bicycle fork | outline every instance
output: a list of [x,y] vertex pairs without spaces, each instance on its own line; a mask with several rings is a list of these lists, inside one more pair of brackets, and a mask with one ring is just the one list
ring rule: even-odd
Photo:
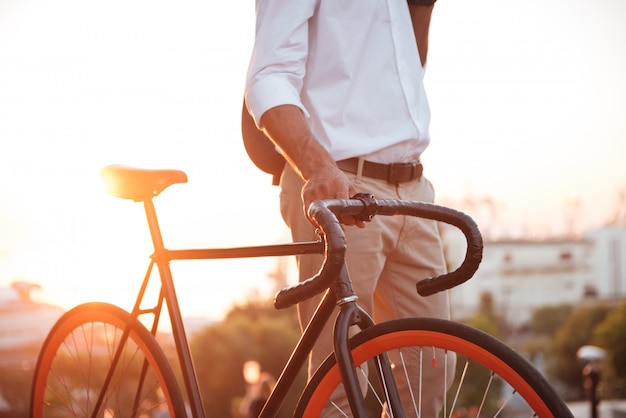
[[[374,321],[357,303],[358,298],[352,288],[345,264],[335,287],[335,293],[340,310],[336,321],[333,335],[334,351],[348,402],[354,417],[361,418],[368,417],[364,400],[364,393],[361,389],[358,373],[351,355],[348,342],[350,327],[356,325],[362,330],[374,325]],[[392,367],[387,355],[384,353],[377,357],[375,366],[378,379],[383,389],[387,411],[391,417],[404,417],[396,383],[392,373]]]

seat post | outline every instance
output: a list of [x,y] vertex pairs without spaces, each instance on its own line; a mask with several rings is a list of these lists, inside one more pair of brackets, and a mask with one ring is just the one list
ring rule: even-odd
[[144,208],[153,244],[155,252],[159,252],[159,251],[164,249],[164,245],[155,209],[152,199],[148,199],[144,201]]

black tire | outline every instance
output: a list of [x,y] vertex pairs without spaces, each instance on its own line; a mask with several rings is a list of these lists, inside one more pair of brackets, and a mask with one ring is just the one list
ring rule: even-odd
[[[126,325],[131,323],[130,333],[112,378],[101,408],[96,416],[101,417],[157,416],[162,411],[172,417],[185,417],[185,405],[173,371],[165,355],[152,334],[137,320],[131,322],[129,313],[113,305],[102,303],[87,303],[76,307],[64,314],[53,327],[42,347],[35,371],[31,395],[31,416],[35,418],[79,417],[91,417],[104,381]],[[147,368],[142,389],[138,390],[139,376],[147,364]],[[133,416],[133,406],[137,397],[137,410]]]
[[[434,417],[438,408],[440,416],[448,417],[461,410],[480,409],[480,417],[558,417],[572,417],[571,413],[550,385],[530,363],[508,346],[489,335],[473,328],[450,321],[427,318],[408,318],[378,324],[354,336],[349,343],[356,367],[369,363],[369,380],[377,381],[367,385],[366,405],[371,416],[380,416],[385,397],[381,388],[386,386],[375,379],[377,374],[372,371],[372,359],[384,352],[392,360],[396,384],[405,387],[408,379],[410,389],[404,390],[406,396],[402,401],[406,416]],[[316,372],[303,392],[294,416],[301,417],[318,417],[322,411],[337,410],[333,416],[352,416],[349,410],[345,410],[347,402],[340,406],[335,403],[329,407],[329,399],[339,384],[340,379],[334,356],[329,356]],[[422,408],[419,393],[422,388],[439,392],[440,407]],[[419,362],[413,372],[406,372],[404,359],[411,356]],[[429,380],[422,375],[437,372],[435,377]],[[406,400],[410,395],[415,399],[414,403]],[[413,381],[421,377],[424,383]]]

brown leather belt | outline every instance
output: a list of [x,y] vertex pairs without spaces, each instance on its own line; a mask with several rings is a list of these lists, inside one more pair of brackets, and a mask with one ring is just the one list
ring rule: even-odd
[[[397,184],[412,181],[421,178],[423,171],[423,167],[421,163],[400,163],[382,164],[363,160],[361,175],[366,177],[384,180],[392,184]],[[341,170],[355,174],[358,174],[359,164],[359,158],[352,158],[339,161],[336,164]]]

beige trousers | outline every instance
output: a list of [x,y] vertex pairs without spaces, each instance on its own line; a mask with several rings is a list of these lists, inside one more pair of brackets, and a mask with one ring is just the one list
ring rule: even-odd
[[[444,292],[428,297],[418,296],[415,285],[419,280],[445,273],[445,265],[439,231],[434,221],[405,216],[376,216],[365,228],[345,227],[347,246],[346,263],[360,305],[378,322],[407,317],[426,317],[449,318],[449,305],[448,294]],[[281,180],[281,213],[290,230],[295,241],[316,240],[315,231],[304,215],[301,194],[303,181],[290,167],[286,167]],[[354,182],[357,191],[371,193],[378,199],[402,199],[415,201],[434,202],[434,191],[432,185],[426,178],[394,186],[384,181],[364,177],[357,183],[355,176],[348,174]],[[310,376],[332,350],[332,324],[328,324],[311,355],[309,369]],[[298,258],[300,281],[309,278],[319,270],[323,257],[316,255],[305,255]],[[300,323],[305,327],[320,301],[321,296],[299,304]],[[441,407],[441,398],[432,394],[428,417]],[[431,376],[436,380],[428,383],[439,388],[444,387],[443,377]]]

